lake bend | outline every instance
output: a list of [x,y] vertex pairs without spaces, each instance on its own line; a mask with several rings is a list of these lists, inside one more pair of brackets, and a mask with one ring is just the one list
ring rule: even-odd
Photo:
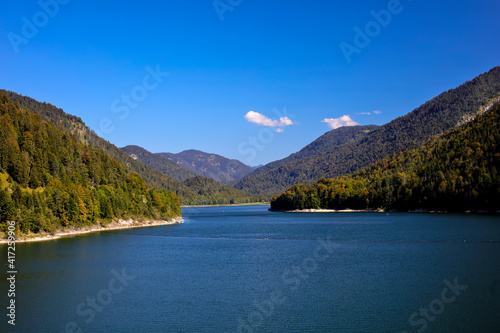
[[488,215],[404,213],[292,213],[268,212],[268,206],[249,206],[182,208],[184,224],[106,231],[46,241],[16,244],[15,327],[8,324],[9,281],[6,243],[0,245],[3,266],[0,286],[3,312],[0,332],[376,332],[500,332],[500,217]]

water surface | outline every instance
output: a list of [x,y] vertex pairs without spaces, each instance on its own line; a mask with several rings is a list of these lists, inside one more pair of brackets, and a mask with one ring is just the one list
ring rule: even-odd
[[[493,216],[419,214],[341,213],[269,213],[266,206],[185,208],[182,212],[186,223],[179,225],[103,232],[66,238],[47,242],[17,244],[17,261],[18,271],[16,291],[17,316],[15,329],[6,324],[5,314],[0,326],[1,332],[63,332],[67,331],[98,332],[411,332],[500,332],[500,218]],[[7,283],[4,277],[0,283],[3,309],[7,301]],[[6,246],[0,246],[0,253],[3,263],[2,275],[6,276]],[[449,284],[459,285],[450,291]]]

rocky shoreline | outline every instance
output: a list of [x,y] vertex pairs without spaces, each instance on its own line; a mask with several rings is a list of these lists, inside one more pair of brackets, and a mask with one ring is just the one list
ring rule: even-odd
[[[68,236],[92,233],[96,232],[112,230],[128,229],[137,228],[169,225],[183,223],[184,221],[182,217],[178,217],[168,220],[147,220],[142,222],[130,219],[128,220],[117,220],[110,223],[105,227],[98,225],[80,228],[71,228],[59,231],[53,235],[48,233],[40,234],[16,235],[16,243],[29,242],[45,241],[57,239]],[[8,243],[8,239],[0,239],[0,244],[4,243]]]

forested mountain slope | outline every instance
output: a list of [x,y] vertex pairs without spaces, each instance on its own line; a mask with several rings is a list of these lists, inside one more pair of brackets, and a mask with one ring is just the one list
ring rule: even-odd
[[167,219],[180,215],[180,201],[172,192],[148,188],[147,184],[137,173],[128,171],[124,166],[101,151],[81,143],[76,136],[57,128],[53,123],[45,121],[40,116],[20,108],[16,105],[4,94],[0,93],[0,230],[5,231],[8,221],[14,220],[21,233],[35,232],[51,232],[61,228],[86,226],[108,222],[116,218],[153,219]]
[[314,155],[316,155],[330,150],[341,145],[359,140],[378,127],[377,125],[367,125],[363,126],[347,126],[335,129],[328,132],[318,138],[300,150],[300,151],[280,160],[274,161],[256,169],[250,176],[261,174],[278,167],[286,163],[291,162]]
[[149,184],[158,189],[166,189],[172,191],[181,197],[186,197],[190,195],[190,190],[178,181],[134,159],[114,145],[100,137],[93,131],[85,125],[81,118],[67,114],[61,109],[56,107],[50,103],[40,102],[28,97],[10,91],[0,90],[7,94],[11,100],[23,108],[34,113],[42,116],[43,120],[54,123],[57,127],[77,136],[81,143],[86,144],[101,150],[116,160],[123,163],[128,170],[136,172]]
[[154,154],[141,147],[133,145],[129,145],[120,149],[125,152],[134,159],[136,159],[145,164],[155,169],[160,171],[165,174],[170,176],[175,179],[179,181],[183,181],[189,178],[198,176],[198,174],[181,166],[174,161],[159,154]]
[[215,154],[206,153],[198,150],[187,150],[177,154],[169,153],[158,153],[178,163],[183,167],[205,177],[211,178],[224,184],[231,184],[247,175],[253,171],[253,168],[237,160],[225,158],[225,157]]
[[488,112],[479,116],[474,120],[450,132],[433,137],[422,147],[410,149],[378,162],[371,166],[351,175],[330,179],[322,179],[311,185],[296,185],[272,199],[271,210],[288,210],[314,208],[345,209],[376,209],[380,208],[410,210],[421,209],[455,211],[478,210],[496,211],[500,209],[500,102]]
[[[188,205],[206,205],[233,204],[255,202],[261,201],[264,199],[257,196],[251,196],[246,193],[231,186],[219,183],[209,177],[205,177],[178,166],[176,167],[182,170],[177,174],[182,174],[184,178],[181,184],[190,190],[189,202],[183,197],[182,203]],[[176,169],[171,164],[175,162],[159,154],[154,154],[138,146],[127,146],[122,149],[142,162],[151,167],[163,172],[169,172]]]
[[477,115],[485,111],[500,99],[500,67],[496,67],[491,70],[456,88],[443,93],[404,116],[398,118],[372,131],[362,138],[354,142],[335,147],[329,151],[287,163],[262,174],[247,176],[234,186],[250,193],[270,196],[283,191],[294,184],[303,183],[310,183],[323,177],[333,177],[358,170],[386,157],[412,147],[419,146],[432,136],[452,129],[472,119]]
[[[183,183],[131,157],[125,152],[109,142],[100,137],[93,131],[85,125],[81,118],[67,114],[61,109],[51,104],[37,101],[29,97],[18,94],[13,92],[0,89],[0,93],[3,92],[18,106],[41,116],[43,120],[54,123],[60,129],[75,136],[81,143],[100,150],[115,160],[122,163],[127,170],[135,172],[141,176],[149,185],[156,189],[164,189],[174,192],[180,199],[183,205],[205,204],[215,201],[219,204],[223,204],[241,200],[245,202],[254,200],[253,197],[246,196],[245,199],[241,199],[242,195],[238,195],[238,199],[230,197],[222,199],[222,195],[217,195],[212,198],[204,196],[200,197],[197,193],[197,189],[192,190]],[[175,175],[182,179],[177,172]],[[228,189],[223,192],[228,193]]]
[[198,201],[194,201],[194,204],[203,205],[228,204],[233,204],[265,201],[263,198],[249,196],[248,194],[231,186],[219,183],[210,178],[201,176],[197,176],[192,178],[186,179],[183,183],[197,194]]

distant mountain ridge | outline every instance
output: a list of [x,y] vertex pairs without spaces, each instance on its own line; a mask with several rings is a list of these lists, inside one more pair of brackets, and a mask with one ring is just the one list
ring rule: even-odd
[[179,181],[183,181],[190,178],[198,176],[198,174],[189,170],[184,168],[174,161],[159,154],[154,154],[148,151],[141,147],[134,145],[128,145],[128,146],[120,148],[130,156],[135,159],[140,161],[145,164],[170,176]]
[[121,149],[135,159],[159,171],[167,173],[175,171],[177,176],[181,176],[183,185],[193,192],[198,199],[192,199],[193,203],[206,205],[217,204],[229,204],[246,203],[250,201],[261,201],[262,198],[249,196],[248,194],[229,185],[220,183],[209,177],[202,176],[182,167],[172,160],[157,153],[152,153],[138,146],[126,146]]
[[[0,89],[0,91],[6,94],[16,107],[25,109],[41,116],[43,120],[55,124],[58,128],[67,132],[76,137],[79,142],[83,144],[100,150],[113,159],[122,164],[129,171],[135,172],[143,178],[149,186],[159,190],[163,189],[171,191],[180,198],[181,204],[186,205],[223,204],[234,203],[244,203],[257,200],[256,199],[227,185],[217,184],[213,186],[211,191],[207,191],[200,195],[198,187],[192,189],[182,182],[138,160],[134,159],[128,154],[104,139],[98,136],[95,132],[85,125],[81,118],[66,113],[61,109],[49,103],[44,102],[40,102],[32,98],[10,91]],[[189,170],[184,171],[177,169],[178,172],[189,172]],[[225,196],[234,194],[235,197]]]
[[473,119],[477,115],[487,110],[496,102],[500,100],[500,67],[497,66],[486,73],[480,75],[456,88],[443,93],[422,105],[411,112],[377,128],[356,141],[337,146],[325,152],[282,164],[275,168],[261,173],[257,170],[237,183],[235,187],[249,193],[270,196],[282,192],[292,185],[302,183],[310,183],[323,177],[334,177],[356,171],[386,157],[410,148],[419,146],[433,136],[455,128]]
[[462,212],[468,210],[496,212],[500,207],[500,134],[500,103],[497,103],[492,109],[460,127],[444,134],[439,134],[430,139],[421,147],[409,149],[382,160],[351,175],[327,179],[321,179],[312,185],[304,184],[295,185],[280,195],[275,196],[271,203],[271,210],[320,209],[385,209],[430,211],[429,210]]
[[[486,72],[456,88],[446,91],[407,114],[379,127],[373,125],[341,128],[331,131],[320,137],[300,151],[284,159],[270,163],[255,170],[239,161],[227,159],[219,155],[190,150],[177,154],[166,153],[153,154],[135,146],[131,156],[97,135],[78,117],[67,114],[62,110],[48,103],[39,102],[33,99],[13,92],[2,90],[12,101],[14,105],[42,116],[43,120],[54,123],[59,128],[74,136],[80,143],[100,150],[123,165],[128,171],[137,172],[152,188],[170,190],[180,197],[182,204],[231,203],[248,202],[251,198],[261,200],[282,192],[293,185],[301,183],[310,183],[324,177],[330,178],[354,172],[380,160],[410,148],[419,147],[436,134],[440,134],[471,121],[479,114],[486,112],[496,102],[500,101],[500,66]],[[235,192],[230,186],[212,182],[213,178],[229,184],[234,184]],[[244,190],[246,196],[238,190]]]
[[122,163],[128,170],[137,172],[150,185],[156,188],[171,190],[179,196],[183,196],[188,195],[189,189],[171,177],[167,176],[156,170],[147,166],[139,161],[135,160],[117,147],[99,136],[87,126],[79,117],[65,113],[63,110],[49,103],[44,102],[40,102],[30,97],[26,96],[10,91],[0,89],[0,92],[4,92],[13,102],[23,108],[36,114],[41,115],[43,120],[54,123],[57,127],[78,137],[79,141],[84,144],[100,149],[116,160]]
[[366,125],[364,126],[346,126],[329,131],[318,138],[303,148],[298,152],[291,155],[283,159],[272,162],[256,169],[251,175],[255,175],[263,173],[276,168],[286,163],[291,162],[314,155],[322,153],[341,145],[355,141],[365,136],[380,126],[374,125]]
[[211,178],[224,184],[231,184],[241,179],[252,172],[253,168],[237,160],[228,158],[215,154],[208,153],[192,149],[175,154],[171,153],[159,153],[157,154],[177,162],[180,166],[205,177]]
[[54,232],[68,228],[79,228],[106,224],[117,219],[150,219],[161,220],[170,219],[181,215],[180,199],[170,191],[154,189],[148,186],[138,173],[129,171],[121,164],[102,151],[81,143],[76,135],[71,135],[51,122],[43,120],[41,116],[21,108],[9,99],[7,95],[0,91],[0,238],[7,230],[7,221],[16,221],[16,230],[23,234],[47,232]]

